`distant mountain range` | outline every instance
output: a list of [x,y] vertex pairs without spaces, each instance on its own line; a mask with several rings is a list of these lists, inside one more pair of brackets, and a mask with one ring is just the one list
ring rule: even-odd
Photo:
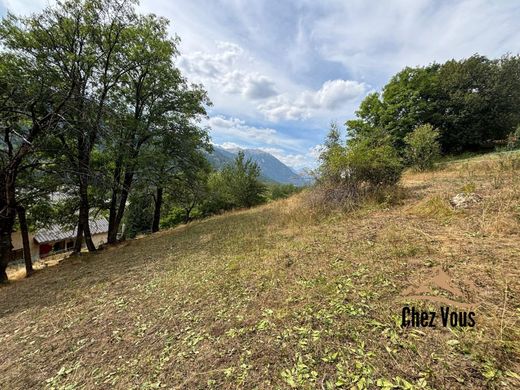
[[249,158],[257,163],[261,170],[261,179],[268,182],[273,182],[285,184],[293,184],[298,186],[302,186],[309,183],[309,178],[297,173],[292,169],[283,163],[271,154],[257,149],[241,149],[227,150],[218,146],[214,146],[213,152],[208,155],[208,160],[215,169],[220,169],[226,164],[232,163],[236,156],[239,150],[243,151],[246,158]]

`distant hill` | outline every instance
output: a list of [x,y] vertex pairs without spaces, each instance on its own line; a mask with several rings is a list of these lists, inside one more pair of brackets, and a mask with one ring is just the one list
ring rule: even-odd
[[[293,184],[298,186],[302,186],[306,184],[307,180],[279,160],[271,154],[257,149],[242,149],[246,157],[251,159],[257,163],[261,170],[261,175],[262,179],[269,182],[273,182],[285,184]],[[227,150],[215,145],[212,153],[208,155],[208,160],[215,169],[220,169],[226,164],[231,163],[240,149],[232,150]]]

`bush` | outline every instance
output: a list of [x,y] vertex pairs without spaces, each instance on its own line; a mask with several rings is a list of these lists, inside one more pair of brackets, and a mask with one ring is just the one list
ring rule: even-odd
[[268,195],[267,195],[270,200],[275,200],[279,199],[286,198],[300,191],[301,191],[301,187],[298,187],[292,184],[280,184],[276,183],[268,185]]
[[362,139],[348,145],[344,159],[345,170],[342,176],[344,181],[348,181],[358,186],[366,186],[374,188],[388,186],[396,184],[400,179],[403,167],[397,151],[388,143],[384,141],[380,142],[368,139]]
[[327,205],[335,205],[344,208],[352,208],[368,197],[372,198],[384,189],[393,186],[399,181],[403,168],[398,152],[392,145],[389,139],[382,133],[376,137],[366,138],[365,137],[352,140],[345,146],[339,146],[337,142],[323,152],[322,163],[319,170],[321,174],[318,187],[314,191],[312,204],[323,203]]
[[234,162],[225,166],[220,172],[214,172],[209,175],[207,197],[199,209],[203,215],[209,215],[218,213],[235,208],[250,207],[263,203],[265,199],[266,186],[259,179],[260,173],[260,169],[258,165],[250,159],[246,159],[243,152],[239,152]]
[[432,168],[440,156],[440,145],[439,141],[440,135],[439,131],[429,124],[425,124],[415,128],[415,130],[404,137],[404,141],[406,145],[405,153],[408,163],[419,171],[424,171]]

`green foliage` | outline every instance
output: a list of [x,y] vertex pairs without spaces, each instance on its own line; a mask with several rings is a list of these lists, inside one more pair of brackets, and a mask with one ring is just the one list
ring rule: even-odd
[[276,184],[271,184],[267,186],[267,198],[270,200],[274,200],[286,198],[302,190],[301,188],[296,186],[292,184],[284,184],[274,183]]
[[321,180],[359,188],[365,186],[377,187],[395,184],[399,180],[403,167],[396,149],[392,145],[388,137],[381,133],[375,132],[366,137],[360,137],[349,140],[346,146],[341,146],[338,139],[331,137],[337,130],[333,127],[325,145],[326,149],[322,152],[321,159],[322,163],[319,170],[321,174]]
[[221,172],[215,171],[208,176],[208,195],[203,203],[202,208],[204,214],[207,215],[215,214],[233,208],[232,200],[226,188],[226,184],[223,176]]
[[413,131],[418,124],[429,123],[440,130],[439,142],[444,153],[460,153],[466,151],[486,149],[493,146],[492,140],[504,140],[520,121],[520,113],[517,108],[520,104],[520,56],[508,56],[495,60],[490,60],[483,56],[475,55],[467,59],[459,61],[452,60],[442,64],[433,64],[425,67],[411,68],[407,67],[395,75],[383,89],[381,94],[375,93],[368,95],[361,104],[357,112],[357,119],[347,121],[348,132],[352,139],[366,137],[378,129],[389,135],[394,145],[401,151],[405,148],[404,137]]
[[393,185],[399,181],[403,169],[403,165],[395,148],[383,139],[377,139],[373,140],[367,138],[350,142],[346,149],[345,160],[345,168],[346,174],[345,179],[356,183],[364,183],[374,187]]
[[220,173],[223,186],[223,197],[235,207],[249,207],[260,204],[264,201],[265,185],[259,180],[260,174],[260,169],[258,165],[250,159],[246,159],[243,152],[240,150],[233,164],[226,165]]
[[321,164],[319,168],[319,185],[313,194],[318,196],[317,203],[321,205],[339,204],[343,207],[350,207],[356,205],[361,199],[377,194],[379,190],[396,184],[399,180],[403,169],[403,165],[399,155],[388,136],[381,132],[374,132],[369,136],[352,138],[345,146],[341,146],[336,136],[337,128],[333,126],[325,144],[325,149],[321,155]]
[[319,168],[319,175],[329,181],[334,181],[336,182],[340,180],[344,164],[344,154],[345,150],[340,141],[341,136],[340,131],[336,123],[331,123],[329,132],[324,143],[324,148],[320,155],[321,164]]
[[403,138],[406,145],[405,153],[408,163],[420,171],[431,169],[440,155],[440,144],[439,142],[440,132],[429,124],[427,124],[416,127],[414,131],[408,134]]
[[153,215],[153,203],[149,194],[138,192],[131,194],[130,202],[126,216],[126,220],[125,235],[129,238],[133,238],[141,233],[149,233],[151,230]]
[[511,132],[508,136],[507,141],[506,150],[514,150],[520,148],[520,124],[519,124],[514,132]]

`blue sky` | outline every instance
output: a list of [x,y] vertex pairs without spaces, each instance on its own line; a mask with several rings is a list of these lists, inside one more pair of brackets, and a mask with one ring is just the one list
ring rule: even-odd
[[[143,0],[140,6],[143,12],[152,12],[171,19],[171,33],[181,37],[179,66],[191,81],[204,84],[214,105],[210,108],[207,123],[214,143],[228,147],[246,147],[266,150],[294,168],[313,167],[330,122],[342,123],[351,118],[360,102],[367,93],[381,88],[392,75],[404,67],[467,57],[477,52],[490,57],[498,57],[506,53],[520,53],[520,1],[513,0],[487,1],[422,0],[392,1],[311,1],[183,0],[169,1]],[[0,15],[7,11],[25,14],[41,10],[49,2],[40,0],[0,0]]]

